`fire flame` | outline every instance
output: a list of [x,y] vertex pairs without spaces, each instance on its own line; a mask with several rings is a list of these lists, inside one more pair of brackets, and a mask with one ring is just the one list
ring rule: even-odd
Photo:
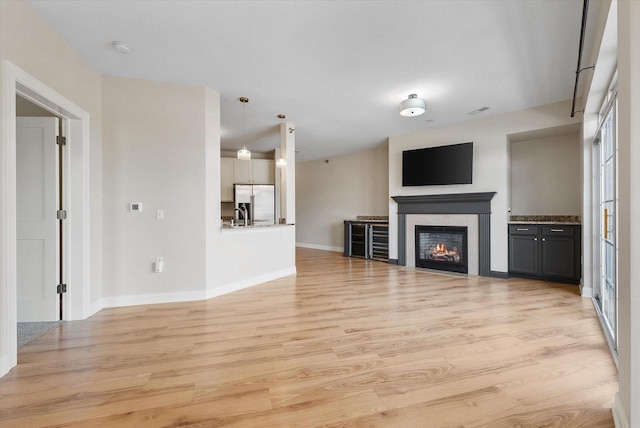
[[433,254],[444,255],[460,255],[460,251],[457,249],[452,249],[454,250],[447,249],[446,245],[443,243],[439,244],[437,244],[433,247],[432,248],[432,252]]

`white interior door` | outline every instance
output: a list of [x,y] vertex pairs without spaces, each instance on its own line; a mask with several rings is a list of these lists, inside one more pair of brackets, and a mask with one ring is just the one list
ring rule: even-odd
[[59,157],[56,139],[58,132],[58,119],[54,117],[18,117],[17,121],[16,140],[17,258],[17,318],[19,322],[28,321],[54,321],[59,319],[59,301],[56,289],[59,277],[59,231],[56,213],[58,206],[58,185]]

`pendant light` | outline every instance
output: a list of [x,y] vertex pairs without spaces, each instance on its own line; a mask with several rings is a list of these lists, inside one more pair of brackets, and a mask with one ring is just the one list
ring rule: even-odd
[[400,107],[400,115],[408,117],[417,116],[423,114],[426,110],[426,102],[424,99],[418,98],[416,94],[410,94],[407,99],[401,102]]
[[276,162],[276,166],[279,168],[283,168],[287,166],[287,161],[282,155]]
[[[279,159],[276,160],[276,167],[281,168],[282,168],[286,167],[287,163],[287,161],[286,159],[282,154]],[[282,124],[283,122],[286,117],[284,114],[278,114],[277,116],[281,121]]]
[[251,160],[251,153],[246,147],[246,105],[250,100],[246,97],[240,97],[239,100],[243,105],[243,148],[237,151],[237,159],[242,160]]

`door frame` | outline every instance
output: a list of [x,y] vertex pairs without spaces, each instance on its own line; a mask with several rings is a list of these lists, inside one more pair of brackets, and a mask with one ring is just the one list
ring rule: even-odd
[[63,203],[68,214],[62,238],[65,243],[62,254],[65,279],[69,291],[63,297],[63,320],[83,319],[91,315],[90,298],[90,140],[90,114],[9,61],[3,60],[0,74],[0,173],[0,377],[17,364],[17,339],[16,335],[17,305],[16,194],[16,94],[61,117],[63,134],[67,139],[67,149],[63,151]]

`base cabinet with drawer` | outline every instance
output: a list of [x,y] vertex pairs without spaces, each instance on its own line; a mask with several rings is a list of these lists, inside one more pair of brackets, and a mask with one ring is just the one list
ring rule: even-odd
[[510,224],[509,229],[509,275],[563,282],[579,284],[581,276],[581,265],[580,261],[581,249],[581,229],[579,225],[550,225]]

